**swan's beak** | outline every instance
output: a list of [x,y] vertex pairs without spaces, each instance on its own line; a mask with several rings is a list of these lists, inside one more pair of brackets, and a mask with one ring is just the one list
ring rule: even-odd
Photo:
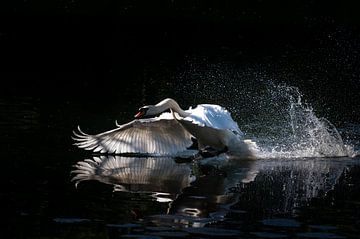
[[142,118],[140,117],[144,116],[145,113],[143,111],[139,111],[134,117],[137,119]]

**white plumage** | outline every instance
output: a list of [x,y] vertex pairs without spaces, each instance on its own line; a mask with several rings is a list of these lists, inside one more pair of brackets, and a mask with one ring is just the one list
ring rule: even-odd
[[95,135],[90,135],[83,133],[78,127],[79,133],[73,132],[77,138],[73,138],[78,142],[74,144],[81,148],[95,152],[114,154],[122,154],[129,153],[155,155],[172,155],[185,150],[192,145],[191,135],[178,123],[173,119],[165,119],[161,117],[150,119],[146,119],[134,120],[129,123],[122,125],[115,129]]
[[230,113],[224,108],[218,105],[208,104],[199,104],[196,108],[185,111],[191,114],[183,119],[187,120],[197,125],[210,127],[218,129],[229,129],[236,132],[242,136],[243,134],[239,128],[237,123],[233,120]]
[[[126,124],[120,125],[115,129],[102,133],[94,135],[89,135],[84,133],[78,128],[79,133],[74,132],[75,137],[73,137],[78,147],[95,152],[114,154],[124,154],[128,153],[152,155],[166,155],[170,156],[188,154],[188,149],[192,144],[192,137],[196,138],[200,148],[208,146],[218,150],[226,148],[233,153],[243,157],[252,157],[252,153],[248,146],[250,142],[242,139],[243,135],[237,124],[231,117],[230,113],[221,106],[208,104],[202,104],[193,109],[189,109],[185,111],[180,108],[176,101],[170,99],[166,99],[155,105],[151,105],[140,108],[136,117],[147,115],[156,115],[160,114],[160,116],[147,119],[136,119]],[[163,112],[169,109],[173,113]]]

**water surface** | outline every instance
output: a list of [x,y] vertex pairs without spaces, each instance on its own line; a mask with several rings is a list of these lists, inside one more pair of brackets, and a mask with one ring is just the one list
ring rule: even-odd
[[[114,127],[113,118],[97,114],[83,102],[69,98],[67,103],[47,102],[41,97],[15,97],[11,99],[2,99],[2,114],[8,116],[1,119],[1,129],[7,137],[2,143],[6,150],[3,154],[3,167],[2,182],[6,182],[1,198],[3,205],[7,205],[5,212],[6,222],[4,231],[17,238],[78,238],[82,237],[111,238],[125,237],[140,238],[208,237],[251,238],[356,238],[359,233],[359,188],[360,162],[358,157],[295,157],[287,151],[276,151],[272,158],[270,149],[263,146],[263,158],[254,161],[230,160],[223,156],[190,162],[182,162],[170,157],[145,157],[95,156],[74,147],[70,138],[71,132],[80,121],[90,130],[99,131]],[[118,118],[125,120],[137,106],[119,104],[120,108],[109,110],[109,115],[124,114]],[[77,162],[86,162],[89,166],[86,171],[72,173]]]

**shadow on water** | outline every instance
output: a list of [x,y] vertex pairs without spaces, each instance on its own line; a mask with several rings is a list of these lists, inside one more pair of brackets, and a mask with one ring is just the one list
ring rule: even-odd
[[[356,201],[344,201],[340,203],[337,198],[347,196],[341,194],[359,187],[353,183],[360,180],[352,175],[360,170],[359,161],[352,159],[344,158],[266,159],[255,161],[247,161],[227,160],[221,157],[207,159],[189,163],[176,163],[173,158],[163,157],[146,157],[142,158],[111,156],[102,156],[77,162],[72,177],[82,192],[87,182],[78,183],[82,181],[93,180],[112,185],[112,197],[125,194],[131,199],[122,206],[130,209],[131,220],[120,223],[105,223],[106,232],[135,237],[189,237],[218,236],[239,237],[237,236],[275,238],[279,237],[318,238],[343,238],[342,227],[350,227],[359,222],[355,221],[347,225],[352,213],[346,208],[351,205],[356,205]],[[95,223],[99,218],[82,219],[56,218],[57,223]],[[155,203],[162,205],[162,210],[153,212],[144,204]],[[139,197],[143,199],[136,208],[131,208],[133,200]],[[329,203],[330,207],[323,211],[322,205]],[[352,228],[352,233],[357,233],[357,229]],[[347,213],[347,216],[338,214]],[[310,210],[314,215],[309,214]]]

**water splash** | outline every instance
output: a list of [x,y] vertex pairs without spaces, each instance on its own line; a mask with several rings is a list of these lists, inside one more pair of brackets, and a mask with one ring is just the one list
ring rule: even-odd
[[[328,120],[317,115],[320,110],[327,112],[336,117],[340,115],[336,110],[332,112],[317,106],[315,111],[312,106],[306,102],[298,87],[278,82],[288,82],[290,77],[294,76],[278,72],[274,73],[254,67],[234,66],[225,64],[191,64],[187,69],[182,71],[179,77],[177,98],[185,105],[195,105],[203,103],[211,103],[225,106],[231,112],[233,117],[238,123],[241,130],[245,133],[246,137],[256,142],[260,150],[257,154],[260,158],[289,158],[312,157],[353,157],[360,154],[354,148],[359,147],[359,141],[353,139],[354,128],[348,129],[340,134],[337,128]],[[312,97],[315,105],[323,100]],[[355,129],[359,130],[360,125],[356,125]],[[360,134],[356,134],[356,139]]]
[[283,131],[276,137],[263,138],[258,141],[267,142],[260,147],[259,157],[274,158],[323,157],[353,157],[356,155],[353,146],[345,144],[341,136],[335,126],[325,118],[321,118],[317,117],[312,107],[302,100],[302,95],[297,87],[283,85],[273,86],[269,88],[272,98],[271,100],[279,104],[284,108],[275,113],[283,115],[284,122],[275,122],[279,125],[273,125],[272,129]]

